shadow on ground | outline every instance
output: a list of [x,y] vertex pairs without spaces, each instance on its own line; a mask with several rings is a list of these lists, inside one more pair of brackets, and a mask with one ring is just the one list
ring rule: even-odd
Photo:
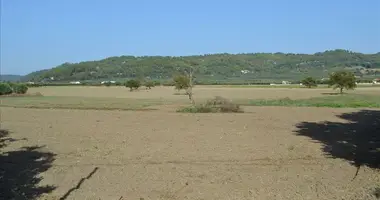
[[50,168],[55,156],[55,154],[48,152],[41,152],[41,146],[24,147],[18,150],[4,152],[2,148],[6,147],[9,143],[18,141],[9,137],[9,131],[0,129],[0,199],[10,199],[33,200],[45,193],[49,193],[56,188],[53,186],[40,186],[39,184],[42,179],[39,175]]
[[[372,110],[362,110],[362,111],[350,113],[345,113],[338,116],[339,118],[349,121],[345,123],[324,121],[320,123],[308,122],[303,122],[297,125],[298,130],[296,132],[297,135],[309,137],[316,142],[322,143],[322,149],[327,157],[344,159],[357,168],[356,173],[353,178],[355,178],[358,174],[361,166],[367,166],[374,169],[380,169],[380,111]],[[378,198],[380,198],[380,188],[376,188],[373,194]]]
[[328,121],[320,123],[304,122],[297,124],[297,135],[306,136],[317,142],[323,143],[322,149],[328,157],[345,159],[358,168],[364,165],[371,168],[380,169],[380,111],[372,110],[362,110],[362,111],[351,113],[345,113],[338,116],[342,119],[349,121],[345,123],[337,122],[328,122]]

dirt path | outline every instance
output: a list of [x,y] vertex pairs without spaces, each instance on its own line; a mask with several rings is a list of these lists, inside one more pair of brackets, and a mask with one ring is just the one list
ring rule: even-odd
[[37,145],[43,146],[39,151],[55,153],[54,160],[51,167],[40,174],[43,178],[39,185],[52,185],[57,186],[48,197],[51,199],[100,199],[104,200],[123,199],[287,199],[371,199],[369,192],[375,185],[380,183],[380,174],[375,169],[363,166],[356,178],[352,180],[357,168],[344,159],[331,159],[323,150],[323,144],[313,141],[309,137],[296,135],[300,122],[317,123],[327,121],[344,124],[349,122],[335,116],[339,114],[359,111],[354,109],[256,107],[251,113],[233,114],[186,114],[158,111],[136,112],[74,110],[49,110],[1,108],[1,128],[11,131],[11,137],[15,139],[27,139],[11,142],[0,150],[3,152],[16,150],[22,147]]

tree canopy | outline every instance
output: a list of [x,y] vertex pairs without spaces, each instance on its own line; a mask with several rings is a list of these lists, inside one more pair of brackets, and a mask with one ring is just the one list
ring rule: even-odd
[[175,89],[180,90],[184,89],[185,90],[189,88],[190,86],[190,81],[189,77],[188,77],[184,75],[178,75],[173,78],[173,82],[174,82]]
[[332,86],[334,90],[335,89],[339,88],[340,89],[340,93],[343,93],[343,89],[349,90],[350,89],[354,89],[356,86],[356,80],[355,76],[352,72],[344,71],[339,71],[337,72],[331,73],[329,82],[329,86]]
[[312,77],[308,77],[304,79],[300,82],[303,84],[303,85],[309,88],[316,87],[317,85],[317,80]]
[[130,79],[132,80],[128,80],[127,83],[126,81],[124,85],[129,88],[130,88],[130,91],[136,90],[141,86],[141,82],[138,80]]

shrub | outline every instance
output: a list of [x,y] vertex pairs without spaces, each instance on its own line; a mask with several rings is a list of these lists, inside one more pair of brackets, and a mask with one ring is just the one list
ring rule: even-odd
[[208,107],[212,107],[216,108],[222,112],[241,112],[240,106],[238,104],[234,104],[231,100],[228,100],[222,97],[218,96],[214,97],[216,98],[207,101],[206,106]]
[[177,76],[176,75],[173,79],[174,85],[176,90],[188,89],[190,86],[190,80],[187,76],[181,75]]
[[308,77],[301,81],[302,84],[309,88],[315,87],[317,86],[317,82],[316,79],[315,79],[312,77]]
[[103,84],[108,87],[109,87],[113,84],[109,81],[108,81]]
[[0,95],[5,95],[12,94],[13,91],[11,86],[7,83],[0,83]]
[[42,84],[38,83],[28,83],[26,84],[28,88],[35,87],[39,87],[44,86]]
[[155,81],[153,82],[155,86],[160,86],[161,84],[161,82],[159,81]]
[[14,84],[13,87],[13,92],[19,94],[25,94],[28,90],[28,88],[26,84]]
[[131,79],[133,80],[128,80],[125,84],[125,86],[130,88],[130,91],[136,90],[141,86],[141,82],[139,80],[135,80]]
[[148,81],[144,83],[145,87],[149,89],[150,89],[155,86],[155,83],[152,81]]
[[204,104],[194,106],[190,107],[180,108],[182,109],[177,110],[178,112],[197,113],[238,113],[243,112],[243,111],[238,104],[235,104],[231,101],[219,96],[217,96],[213,99],[209,100]]

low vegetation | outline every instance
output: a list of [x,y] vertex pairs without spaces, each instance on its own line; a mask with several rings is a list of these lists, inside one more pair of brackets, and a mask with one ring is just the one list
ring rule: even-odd
[[24,94],[28,91],[28,87],[24,84],[15,84],[11,87],[13,88],[13,92],[17,94]]
[[27,94],[25,93],[29,90],[28,89],[27,85],[19,83],[0,83],[0,95],[4,95],[19,94]]
[[11,86],[7,83],[0,83],[0,95],[7,95],[12,94],[13,91]]
[[148,89],[152,89],[150,88],[155,87],[155,83],[152,81],[146,81],[144,84],[144,86]]
[[103,84],[108,87],[112,86],[112,82],[108,81]]
[[301,81],[302,85],[304,85],[304,86],[309,88],[316,87],[317,87],[317,80],[312,77],[308,77],[306,78]]
[[273,100],[250,100],[248,104],[244,105],[255,106],[282,106],[305,107],[321,107],[344,108],[357,108],[361,107],[366,108],[380,108],[380,100],[379,102],[380,97],[375,95],[366,95],[348,94],[343,95],[338,95],[323,97],[318,97],[307,99],[298,99],[294,100],[289,98],[285,98]]
[[173,79],[175,89],[179,91],[178,92],[181,90],[187,90],[190,86],[190,81],[188,77],[184,75],[177,75],[179,76],[175,76]]
[[137,89],[141,86],[141,82],[139,80],[131,79],[132,80],[128,80],[125,84],[126,87],[130,88],[130,91],[137,90],[139,90]]
[[194,113],[239,113],[243,112],[243,111],[238,104],[236,104],[231,101],[219,96],[217,96],[203,104],[195,105],[178,109],[177,112]]

